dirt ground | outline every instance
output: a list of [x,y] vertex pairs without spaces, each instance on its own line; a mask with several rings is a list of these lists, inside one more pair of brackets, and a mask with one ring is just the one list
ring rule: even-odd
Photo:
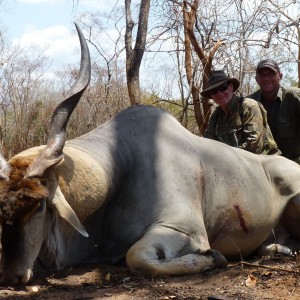
[[12,287],[2,286],[0,292],[0,299],[68,299],[77,300],[100,299],[122,300],[133,299],[184,300],[205,299],[245,299],[249,300],[260,299],[300,299],[300,272],[299,257],[289,258],[281,256],[257,260],[253,259],[241,262],[231,262],[226,269],[207,271],[201,274],[184,276],[149,278],[130,275],[126,266],[79,266],[56,272],[49,272],[38,266],[35,270],[35,276],[30,284],[24,287]]

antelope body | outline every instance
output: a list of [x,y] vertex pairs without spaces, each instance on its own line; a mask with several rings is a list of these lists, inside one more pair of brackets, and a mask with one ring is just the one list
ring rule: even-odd
[[79,76],[66,99],[58,106],[53,115],[48,145],[29,149],[15,156],[8,162],[1,155],[0,168],[0,211],[2,252],[1,257],[1,276],[5,283],[27,283],[32,277],[32,269],[37,258],[47,267],[59,269],[82,262],[109,263],[126,262],[132,273],[147,275],[176,275],[201,272],[206,269],[227,266],[226,258],[245,257],[250,255],[265,243],[273,229],[279,227],[296,240],[300,238],[299,218],[300,214],[300,166],[290,160],[276,156],[256,155],[218,142],[195,136],[179,124],[172,116],[160,109],[141,105],[128,108],[91,132],[66,142],[65,130],[69,118],[89,82],[90,74],[90,62],[88,48],[81,32],[77,27],[81,43],[82,55]]

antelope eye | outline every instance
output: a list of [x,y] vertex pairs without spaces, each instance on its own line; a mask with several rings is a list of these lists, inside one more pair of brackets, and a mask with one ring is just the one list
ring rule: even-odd
[[44,198],[43,200],[41,200],[37,209],[36,212],[42,212],[44,208],[46,202]]

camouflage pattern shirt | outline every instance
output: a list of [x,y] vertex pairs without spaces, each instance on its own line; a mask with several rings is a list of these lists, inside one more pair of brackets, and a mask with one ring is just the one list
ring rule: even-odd
[[261,104],[252,99],[234,96],[230,102],[227,116],[220,107],[217,107],[213,113],[209,121],[208,127],[204,135],[204,137],[216,140],[227,144],[231,146],[236,147],[258,154],[281,154],[273,137],[267,122],[267,116],[266,112]]
[[247,97],[254,99],[263,104],[268,113],[268,122],[275,140],[284,157],[294,160],[300,164],[300,88],[289,88],[281,87],[278,91],[277,96],[272,102],[263,101],[264,99],[260,89]]

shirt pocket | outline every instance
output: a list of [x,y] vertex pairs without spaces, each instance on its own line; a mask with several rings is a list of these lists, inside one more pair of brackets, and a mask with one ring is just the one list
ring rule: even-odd
[[277,137],[280,138],[289,138],[293,136],[293,131],[292,124],[289,122],[285,120],[281,119],[282,120],[278,120]]

